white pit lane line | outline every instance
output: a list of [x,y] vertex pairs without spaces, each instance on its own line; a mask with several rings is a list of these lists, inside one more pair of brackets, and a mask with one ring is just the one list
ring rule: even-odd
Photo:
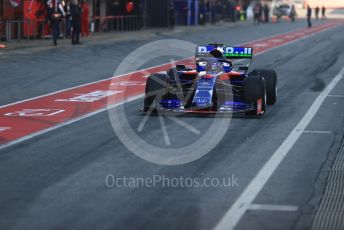
[[214,230],[230,230],[234,229],[248,209],[249,210],[253,202],[264,186],[269,179],[282,161],[287,155],[291,149],[298,140],[305,130],[308,125],[317,113],[321,106],[324,101],[337,84],[343,77],[344,71],[344,67],[334,78],[327,86],[318,96],[306,113],[300,121],[294,128],[285,140],[273,154],[256,175],[237,199],[230,208],[221,219],[218,224],[214,228]]
[[340,98],[344,98],[344,95],[328,95],[328,97]]
[[333,131],[329,131],[315,130],[303,130],[303,133],[316,134],[333,134]]
[[250,210],[255,210],[272,211],[281,211],[290,212],[294,212],[298,210],[298,208],[297,206],[289,205],[280,205],[262,204],[251,204],[249,207]]

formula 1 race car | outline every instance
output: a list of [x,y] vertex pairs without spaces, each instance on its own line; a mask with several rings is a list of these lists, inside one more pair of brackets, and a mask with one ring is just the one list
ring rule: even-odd
[[159,73],[151,74],[147,80],[146,85],[143,111],[146,112],[160,111],[186,113],[243,113],[250,115],[261,116],[265,114],[268,105],[272,105],[276,103],[277,95],[277,75],[274,70],[266,69],[258,69],[248,73],[248,70],[253,58],[253,49],[248,47],[231,47],[220,44],[212,44],[205,46],[197,46],[195,57],[195,69],[182,65],[178,65],[174,68],[167,70],[167,73]]

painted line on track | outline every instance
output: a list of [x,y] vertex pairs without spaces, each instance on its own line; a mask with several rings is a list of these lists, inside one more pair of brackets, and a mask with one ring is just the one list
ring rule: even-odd
[[[73,119],[67,121],[59,124],[55,126],[39,131],[28,135],[7,143],[0,146],[0,150],[7,147],[11,146],[32,138],[40,135],[54,130],[73,123],[87,118],[91,117],[95,115],[124,104],[138,99],[144,96],[145,95],[141,94],[130,98],[126,100],[116,104],[111,105],[95,111]],[[5,127],[8,128],[10,127]]]
[[252,204],[249,206],[249,210],[254,210],[271,211],[283,211],[294,212],[298,210],[298,206],[288,205],[280,205],[262,204]]
[[303,130],[303,133],[316,134],[333,134],[333,132],[332,131],[328,131],[314,130]]
[[332,94],[334,95],[328,95],[328,97],[339,98],[344,98],[344,95],[338,95]]
[[[166,63],[160,65],[109,78],[54,92],[48,94],[9,104],[0,106],[0,127],[9,127],[0,131],[0,149],[4,148],[72,123],[105,111],[109,108],[115,107],[125,102],[133,100],[143,96],[147,72],[151,73],[163,71],[170,67],[170,63]],[[256,54],[261,54],[271,50],[300,40],[318,33],[335,27],[342,23],[329,22],[309,29],[301,29],[242,44],[240,46],[249,46],[254,48]],[[193,58],[189,57],[176,62],[191,65]],[[118,91],[113,91],[109,90],[110,84],[118,84]],[[255,47],[256,42],[268,45]]]
[[322,104],[330,93],[341,79],[343,79],[344,67],[333,79],[327,86],[318,96],[306,113],[303,117],[279,147],[272,155],[251,181],[245,189],[221,219],[214,229],[217,230],[230,230],[234,229],[248,209],[249,209],[252,203],[260,192],[269,179],[303,133],[308,125],[317,113],[319,110]]

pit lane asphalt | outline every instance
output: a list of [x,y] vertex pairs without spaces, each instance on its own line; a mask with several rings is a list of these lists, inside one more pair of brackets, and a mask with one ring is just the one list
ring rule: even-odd
[[[302,117],[325,85],[344,67],[343,42],[343,26],[342,26],[257,56],[252,67],[274,67],[279,75],[279,100],[276,106],[269,108],[268,114],[262,119],[250,119],[239,117],[233,118],[229,129],[219,145],[200,160],[182,166],[161,166],[149,163],[130,153],[114,134],[106,112],[88,118],[0,151],[0,229],[77,228],[90,229],[212,229],[271,155],[279,146]],[[298,206],[298,212],[249,211],[240,222],[236,229],[309,229],[324,185],[324,178],[319,176],[335,153],[343,133],[344,98],[328,97],[307,130],[330,131],[326,134],[304,133],[253,203],[292,205]],[[65,50],[57,50],[35,54],[33,61],[29,62],[29,54],[10,56],[3,61],[9,68],[1,82],[3,104],[111,76],[113,69],[128,52],[127,47],[135,48],[148,41],[136,41],[131,43],[106,44],[73,49],[71,53]],[[233,173],[238,179],[239,187],[225,188],[214,187],[206,188],[110,188],[105,185],[105,177],[110,174],[119,177],[151,177],[155,175],[165,175],[169,177],[230,177]],[[196,32],[187,39],[197,43],[212,41],[219,35],[228,36],[223,42],[235,44],[278,33],[302,26],[302,22],[294,24],[288,23],[237,28],[234,35],[222,29],[215,29],[209,34]],[[143,135],[152,140],[161,140],[161,130],[158,118],[149,119],[148,128],[143,129]],[[128,120],[135,126],[143,117],[138,112],[143,100],[137,100],[126,104]],[[173,141],[182,142],[186,134],[171,122],[165,122]],[[342,79],[331,94],[344,94],[344,83]],[[191,123],[205,122],[202,117],[184,118]],[[32,69],[28,67],[44,66],[48,73]],[[115,51],[124,55],[114,57]],[[182,34],[171,37],[183,38]]]
[[[279,24],[271,24],[255,27],[251,24],[237,25],[229,25],[210,27],[205,27],[208,29],[200,29],[191,33],[184,29],[177,29],[173,32],[166,32],[166,29],[159,32],[154,32],[148,35],[148,32],[142,31],[142,38],[138,35],[137,39],[120,42],[113,42],[108,38],[102,43],[93,44],[87,41],[81,46],[74,46],[68,45],[52,48],[50,43],[43,41],[41,45],[43,50],[38,52],[34,49],[26,48],[20,49],[0,50],[0,67],[1,71],[0,86],[2,93],[0,100],[0,106],[13,102],[37,96],[102,79],[108,78],[113,76],[115,70],[125,57],[135,49],[151,41],[173,38],[184,40],[199,44],[214,42],[222,42],[226,44],[238,44],[286,32],[305,27],[305,22],[301,20],[296,23],[283,22]],[[147,63],[147,67],[164,63],[170,62],[170,57],[164,57]],[[48,48],[44,50],[44,45]]]

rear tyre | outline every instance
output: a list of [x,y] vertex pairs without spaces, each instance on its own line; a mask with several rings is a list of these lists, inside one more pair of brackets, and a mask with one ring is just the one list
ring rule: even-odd
[[278,86],[277,83],[277,74],[274,70],[266,69],[257,69],[250,73],[250,75],[256,76],[260,76],[264,78],[265,80],[266,88],[267,100],[267,104],[269,105],[273,105],[276,103],[277,99]]
[[246,112],[245,114],[248,115],[254,115],[261,116],[265,114],[266,110],[266,103],[267,97],[265,80],[263,77],[259,76],[248,76],[248,77],[244,79],[243,83],[244,93],[244,98],[247,104],[252,104],[255,109],[251,111]]
[[143,110],[146,112],[151,109],[157,109],[157,105],[158,106],[163,95],[165,94],[168,83],[168,79],[169,77],[165,74],[161,74],[157,73],[151,75],[147,78],[145,91],[144,106]]

